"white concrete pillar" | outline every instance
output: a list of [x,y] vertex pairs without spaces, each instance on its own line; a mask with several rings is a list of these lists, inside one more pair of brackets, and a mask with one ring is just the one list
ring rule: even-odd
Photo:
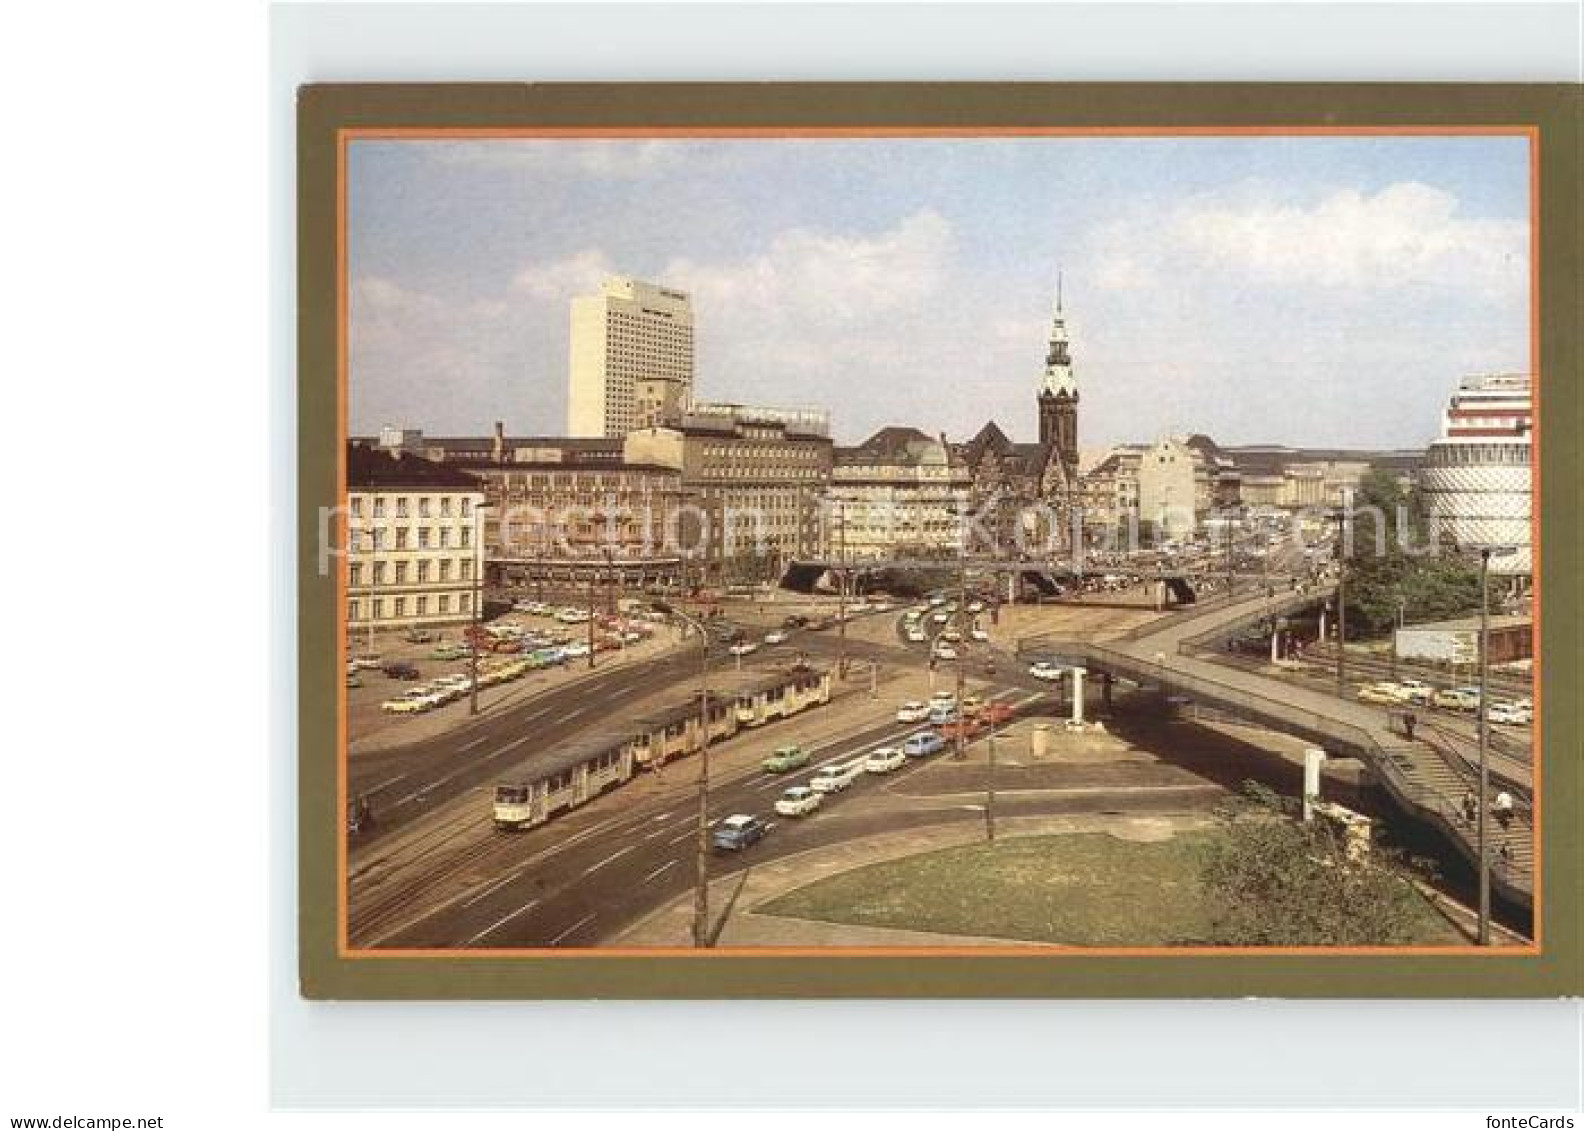
[[1324,750],[1317,748],[1305,748],[1304,755],[1303,817],[1304,822],[1312,820],[1314,803],[1320,800],[1321,780],[1321,770],[1327,756]]
[[1084,723],[1084,682],[1086,674],[1086,668],[1076,666],[1069,669],[1072,681],[1072,706],[1070,724],[1075,727],[1081,727]]
[[1322,605],[1320,611],[1318,626],[1317,642],[1323,643],[1327,637],[1327,606]]
[[1270,647],[1270,661],[1273,665],[1277,663],[1279,659],[1279,648],[1280,628],[1277,626],[1272,628]]

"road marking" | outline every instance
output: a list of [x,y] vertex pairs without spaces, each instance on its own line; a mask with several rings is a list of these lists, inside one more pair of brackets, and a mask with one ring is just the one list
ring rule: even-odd
[[464,744],[460,749],[465,752],[478,746],[489,740],[489,735],[483,735],[471,742]]
[[634,850],[637,846],[635,845],[628,845],[602,860],[584,871],[583,876],[589,875],[622,856]]
[[392,777],[365,791],[362,791],[372,796],[397,783],[410,776],[410,772]]
[[674,811],[668,811],[654,817],[653,820],[657,823],[663,822],[667,820],[672,816]]
[[651,882],[660,875],[678,863],[677,859],[671,859],[661,866],[657,868],[644,877],[643,883],[647,884]]
[[468,907],[480,901],[493,892],[520,877],[522,872],[518,871],[509,874],[505,877],[491,884],[461,904],[462,907]]
[[696,830],[691,829],[683,832],[680,836],[673,838],[666,843],[670,844],[679,843],[695,835]]
[[555,946],[568,936],[595,918],[595,913],[591,913],[571,926],[552,939],[548,945]]
[[570,721],[577,718],[588,711],[594,704],[587,704],[577,710],[566,714],[562,717],[563,721]]
[[539,904],[540,900],[536,898],[523,906],[503,917],[490,926],[479,932],[464,942],[463,946],[469,946],[490,934],[513,919],[531,910]]

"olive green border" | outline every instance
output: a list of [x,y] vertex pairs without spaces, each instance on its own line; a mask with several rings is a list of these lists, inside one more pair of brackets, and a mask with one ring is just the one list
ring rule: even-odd
[[[679,998],[1341,996],[1392,997],[1549,996],[1581,993],[1580,774],[1579,686],[1580,534],[1572,513],[1579,485],[1579,183],[1580,87],[1570,85],[1008,84],[824,84],[312,85],[298,91],[299,660],[300,664],[299,941],[301,991],[310,998]],[[1543,947],[1540,956],[1258,956],[849,957],[681,957],[343,958],[337,954],[337,694],[335,581],[316,572],[317,509],[335,502],[338,447],[336,432],[335,176],[338,129],[380,127],[666,126],[807,127],[1028,126],[1177,127],[1535,126],[1540,136],[1540,325],[1542,521]]]

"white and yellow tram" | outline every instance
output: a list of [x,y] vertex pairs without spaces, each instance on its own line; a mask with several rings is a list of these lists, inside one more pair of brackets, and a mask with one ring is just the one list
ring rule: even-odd
[[[494,822],[498,828],[516,830],[535,826],[630,779],[642,768],[656,768],[667,761],[693,754],[701,748],[704,728],[698,691],[671,708],[645,716],[622,728],[577,737],[529,759],[512,779],[498,784],[494,796]],[[740,730],[790,716],[830,701],[831,683],[829,672],[798,665],[788,670],[756,675],[723,692],[711,692],[708,713],[709,741],[713,744],[729,738]]]

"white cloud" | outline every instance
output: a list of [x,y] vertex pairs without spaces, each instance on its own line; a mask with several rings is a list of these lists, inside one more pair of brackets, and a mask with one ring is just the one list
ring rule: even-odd
[[574,295],[595,293],[605,278],[619,273],[604,252],[596,249],[589,249],[543,264],[531,264],[521,269],[513,278],[513,286],[536,298],[554,301],[569,301]]
[[569,172],[597,178],[624,179],[641,177],[683,165],[685,157],[691,167],[698,143],[690,141],[669,141],[649,139],[487,139],[424,142],[425,152],[442,164],[471,169],[536,172],[542,170],[563,174]]
[[1370,196],[1352,189],[1337,190],[1309,206],[1239,193],[1202,197],[1157,216],[1136,216],[1098,230],[1093,241],[1095,282],[1111,290],[1139,290],[1169,283],[1183,274],[1200,275],[1209,267],[1245,283],[1379,291],[1426,285],[1466,290],[1485,298],[1510,301],[1524,290],[1528,265],[1528,227],[1523,221],[1462,216],[1455,195],[1418,182],[1399,182]]

